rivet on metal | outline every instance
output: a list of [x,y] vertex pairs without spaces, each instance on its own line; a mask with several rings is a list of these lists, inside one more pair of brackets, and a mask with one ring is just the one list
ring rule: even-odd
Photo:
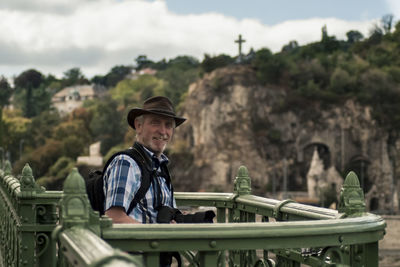
[[160,245],[159,244],[157,241],[152,241],[150,244],[150,247],[152,248],[156,248]]
[[209,244],[211,248],[215,248],[217,246],[217,242],[214,240],[209,242],[211,243]]

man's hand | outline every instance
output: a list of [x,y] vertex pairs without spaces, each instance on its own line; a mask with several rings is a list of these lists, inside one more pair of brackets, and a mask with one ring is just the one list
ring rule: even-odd
[[124,223],[139,224],[141,223],[135,220],[131,217],[127,215],[124,208],[122,207],[111,207],[111,208],[105,211],[105,215],[106,215],[112,219],[113,223]]

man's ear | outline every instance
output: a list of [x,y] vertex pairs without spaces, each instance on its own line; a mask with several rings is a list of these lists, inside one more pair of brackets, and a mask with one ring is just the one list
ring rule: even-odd
[[140,129],[142,125],[143,124],[139,121],[141,120],[135,119],[134,123],[136,131],[136,132],[140,131]]

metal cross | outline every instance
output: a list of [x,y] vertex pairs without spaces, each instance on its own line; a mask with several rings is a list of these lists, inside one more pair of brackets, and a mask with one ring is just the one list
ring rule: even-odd
[[239,49],[239,58],[242,58],[242,43],[243,43],[247,40],[242,39],[242,35],[240,33],[239,36],[238,40],[235,40],[235,43],[238,43]]

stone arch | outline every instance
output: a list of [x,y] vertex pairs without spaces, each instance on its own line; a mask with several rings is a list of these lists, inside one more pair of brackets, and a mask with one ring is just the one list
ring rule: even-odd
[[364,193],[369,192],[373,184],[373,180],[372,182],[368,175],[368,170],[369,166],[371,163],[368,157],[364,155],[355,155],[350,159],[346,165],[345,170],[345,174],[346,176],[349,171],[354,171],[357,175],[359,179],[360,185],[363,190]]
[[327,170],[331,165],[331,151],[328,145],[322,142],[310,142],[302,147],[298,154],[297,171],[297,177],[296,181],[300,189],[307,191],[307,174],[310,168],[311,162],[315,148],[317,151],[319,156],[322,161],[324,166],[324,170]]
[[320,142],[312,142],[314,143],[310,143],[303,147],[303,157],[306,162],[308,161],[308,165],[309,164],[313,154],[315,148],[317,151],[321,160],[323,161],[324,167],[325,170],[331,166],[331,151],[328,145],[324,143]]

